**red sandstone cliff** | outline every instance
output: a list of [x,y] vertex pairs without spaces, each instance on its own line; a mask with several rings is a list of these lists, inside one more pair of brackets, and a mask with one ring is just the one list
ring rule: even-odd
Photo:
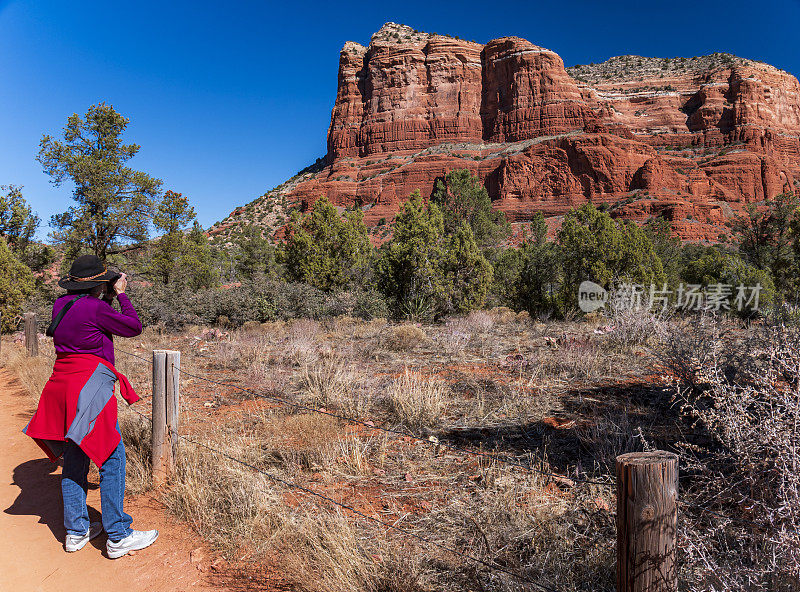
[[262,216],[278,200],[287,207],[306,208],[323,193],[339,206],[362,206],[368,226],[391,218],[413,189],[429,195],[437,178],[456,168],[468,168],[480,177],[496,206],[515,222],[523,222],[540,210],[555,224],[566,210],[587,201],[607,204],[617,216],[641,221],[659,213],[671,220],[676,234],[688,240],[716,240],[727,218],[743,204],[757,202],[800,187],[800,86],[796,78],[771,66],[723,54],[687,59],[665,59],[622,56],[597,65],[566,68],[558,54],[515,37],[501,38],[482,45],[445,36],[422,33],[389,22],[373,36],[368,48],[349,41],[341,51],[337,94],[328,131],[328,153],[323,163],[228,217],[212,233],[251,219],[273,226],[281,224],[282,216]]

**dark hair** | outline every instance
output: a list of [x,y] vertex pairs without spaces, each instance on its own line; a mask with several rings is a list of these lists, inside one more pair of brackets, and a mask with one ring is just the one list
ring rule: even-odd
[[83,294],[92,295],[95,293],[99,294],[102,290],[104,284],[100,284],[91,288],[87,288],[76,290],[68,290],[67,293],[69,295],[78,295]]

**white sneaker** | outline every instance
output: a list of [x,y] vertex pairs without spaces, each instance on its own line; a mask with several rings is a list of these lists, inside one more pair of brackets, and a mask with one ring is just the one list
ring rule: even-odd
[[134,530],[129,536],[117,542],[107,541],[107,554],[110,559],[115,559],[123,556],[130,552],[143,549],[153,544],[158,537],[159,533],[157,530],[141,531]]
[[80,536],[67,534],[65,541],[65,550],[70,553],[79,551],[91,540],[93,539],[103,532],[102,524],[99,522],[92,522],[86,534]]

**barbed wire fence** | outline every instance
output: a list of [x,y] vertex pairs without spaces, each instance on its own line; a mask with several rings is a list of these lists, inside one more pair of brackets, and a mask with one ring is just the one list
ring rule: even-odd
[[[503,457],[492,453],[468,449],[451,444],[431,436],[425,437],[406,431],[377,425],[369,422],[309,406],[274,395],[264,393],[232,383],[212,379],[178,368],[182,374],[215,385],[235,389],[255,397],[274,402],[300,410],[319,414],[373,430],[397,436],[409,438],[421,443],[435,447],[440,446],[456,453],[473,456],[514,467],[549,478],[576,484],[586,484],[610,487],[614,485],[613,480],[602,481],[543,470],[532,465],[523,463],[515,459]],[[767,529],[764,525],[742,518],[724,515],[704,506],[680,501],[680,506],[763,531]],[[117,348],[116,351],[148,363],[152,361],[142,356]]]
[[[173,363],[170,371],[211,384],[240,391],[254,397],[298,410],[329,417],[354,425],[358,425],[380,433],[406,438],[436,448],[440,447],[456,453],[507,466],[546,478],[578,485],[590,485],[602,487],[611,487],[615,484],[611,479],[603,481],[580,476],[576,467],[575,475],[558,473],[538,467],[530,463],[524,463],[515,458],[459,446],[432,436],[424,437],[407,430],[377,425],[372,422],[299,403],[277,395],[210,378],[181,368]],[[203,441],[174,432],[170,435],[177,441],[188,443],[255,472],[278,484],[323,501],[349,513],[379,525],[384,528],[415,539],[428,546],[450,554],[463,560],[509,576],[522,583],[547,592],[561,592],[550,584],[532,579],[514,570],[457,549],[410,530],[367,514],[352,506],[259,467]],[[673,499],[674,507],[694,511],[756,530],[767,538],[768,527],[751,520],[722,514],[704,506]],[[618,503],[617,515],[618,533],[618,590],[620,590],[620,546],[622,541],[620,532],[619,461],[617,469]],[[154,360],[117,347],[117,352],[150,365]],[[128,409],[148,422],[154,422],[155,418],[132,407]],[[677,498],[677,455],[676,459],[675,484],[675,498]],[[155,393],[155,388],[152,394],[144,396],[140,400],[152,399]],[[670,556],[669,561],[674,573],[674,558]],[[17,320],[24,323],[27,319],[21,317]],[[650,569],[659,567],[650,565]],[[650,453],[636,453],[645,455]]]

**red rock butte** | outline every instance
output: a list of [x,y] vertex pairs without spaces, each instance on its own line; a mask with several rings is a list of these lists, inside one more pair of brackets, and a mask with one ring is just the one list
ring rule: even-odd
[[239,208],[211,230],[211,234],[226,233],[239,225],[257,223],[274,230],[281,226],[289,209],[306,210],[323,194],[340,207],[362,207],[368,227],[384,228],[414,189],[430,196],[436,180],[454,169],[470,169],[486,187],[494,205],[514,223],[524,223],[541,211],[555,229],[566,211],[587,202],[606,205],[612,215],[641,222],[659,214],[669,220],[676,235],[685,240],[714,241],[726,230],[725,221],[746,204],[760,203],[783,192],[800,190],[800,85],[793,75],[766,64],[723,54],[686,58],[615,57],[603,63],[566,68],[558,54],[517,37],[503,37],[484,45],[443,35],[425,33],[389,22],[373,35],[368,47],[348,41],[340,52],[337,93],[327,137],[328,154],[314,165],[247,206]]

